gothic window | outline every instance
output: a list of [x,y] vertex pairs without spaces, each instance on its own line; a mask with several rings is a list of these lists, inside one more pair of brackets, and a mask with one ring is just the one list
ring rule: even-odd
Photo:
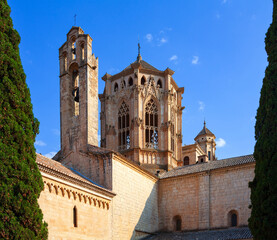
[[131,76],[128,81],[129,86],[132,86],[133,84],[133,80]]
[[173,230],[177,231],[181,231],[182,224],[182,220],[180,216],[178,215],[179,216],[175,216],[173,219],[174,228],[176,228]]
[[121,89],[125,88],[126,87],[126,83],[125,80],[121,80]]
[[159,79],[157,83],[157,86],[160,88],[162,88],[162,81]]
[[73,70],[72,74],[73,88],[72,92],[74,103],[74,116],[78,116],[79,114],[79,74],[77,70]]
[[114,92],[117,92],[118,90],[118,84],[116,82],[114,85]]
[[189,165],[189,157],[187,156],[185,157],[184,158],[184,165]]
[[143,76],[141,79],[141,85],[144,85],[146,81],[145,77]]
[[129,108],[127,104],[123,101],[123,102],[120,107],[118,113],[118,147],[119,151],[129,149],[130,147],[130,126],[129,121],[130,123],[129,116]]
[[78,227],[77,216],[77,208],[78,207],[74,206],[73,211],[73,223],[74,227]]
[[211,159],[211,151],[208,151],[208,158],[210,162]]
[[152,148],[157,149],[158,147],[158,109],[153,99],[152,99],[147,102],[145,109],[145,147],[148,148]]

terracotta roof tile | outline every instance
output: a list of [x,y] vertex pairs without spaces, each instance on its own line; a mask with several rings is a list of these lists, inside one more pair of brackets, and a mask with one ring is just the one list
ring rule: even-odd
[[108,192],[112,193],[111,191],[99,185],[83,175],[74,169],[65,166],[61,163],[55,160],[46,157],[42,155],[37,153],[37,156],[36,161],[38,165],[39,170],[46,173],[54,175],[63,179],[65,179],[78,184],[80,185],[84,185],[86,187],[95,189],[96,188],[100,190],[108,191]]
[[221,160],[211,161],[207,163],[202,163],[191,165],[179,167],[167,172],[162,175],[161,176],[162,179],[165,178],[180,176],[195,173],[211,170],[228,167],[233,166],[240,165],[248,163],[255,162],[253,155],[247,155],[245,156],[235,157]]

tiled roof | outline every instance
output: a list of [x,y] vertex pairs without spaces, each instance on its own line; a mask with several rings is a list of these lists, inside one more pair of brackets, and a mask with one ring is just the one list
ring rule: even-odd
[[[144,60],[140,60],[139,63],[141,64],[142,68],[147,69],[158,71],[161,71],[157,69],[145,61]],[[130,69],[132,64],[138,63],[137,59],[135,62],[134,62],[124,69],[125,70]]]
[[204,127],[203,128],[198,134],[195,138],[195,139],[199,137],[199,136],[206,135],[210,135],[214,136],[214,134],[206,127],[206,123],[204,120]]
[[195,173],[202,172],[210,170],[218,169],[227,167],[245,164],[253,162],[255,162],[253,155],[248,155],[244,156],[236,157],[220,160],[211,161],[206,163],[200,163],[192,165],[185,166],[179,167],[167,172],[162,175],[161,176],[162,179],[165,178],[180,176]]
[[147,239],[156,240],[225,240],[246,239],[252,239],[252,235],[249,228],[247,227],[244,227],[240,228],[233,228],[218,230],[209,230],[194,232],[188,232],[166,233],[162,233],[152,237],[151,237]]
[[37,153],[36,163],[37,163],[39,170],[43,172],[48,173],[57,177],[68,180],[71,182],[81,185],[84,185],[85,187],[102,190],[112,193],[112,192],[101,186],[97,184],[74,169],[73,168],[69,168],[57,161],[46,157],[42,155]]

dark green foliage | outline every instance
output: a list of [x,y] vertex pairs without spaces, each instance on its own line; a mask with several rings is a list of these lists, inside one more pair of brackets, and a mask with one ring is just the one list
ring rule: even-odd
[[266,51],[268,55],[268,66],[266,69],[262,87],[259,105],[256,118],[255,135],[256,143],[254,153],[254,157],[256,161],[255,174],[254,180],[249,184],[251,189],[251,207],[252,211],[249,220],[249,226],[253,235],[256,240],[277,240],[277,0],[273,0],[273,20],[267,32],[265,41],[266,47]]
[[33,114],[29,90],[26,84],[25,77],[19,54],[19,47],[20,37],[16,30],[13,29],[12,19],[10,17],[10,9],[6,0],[0,0],[0,239],[47,239],[47,224],[42,221],[43,216],[37,201],[39,195],[43,188],[42,178],[35,161],[36,155],[34,145],[35,137],[38,132],[39,123]]

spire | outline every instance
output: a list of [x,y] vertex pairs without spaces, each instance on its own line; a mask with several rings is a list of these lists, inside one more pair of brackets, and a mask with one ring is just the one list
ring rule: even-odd
[[206,122],[204,118],[204,128],[206,128]]
[[140,47],[141,49],[140,44],[138,41],[138,51],[137,62],[139,62],[143,59],[142,58],[140,54]]

